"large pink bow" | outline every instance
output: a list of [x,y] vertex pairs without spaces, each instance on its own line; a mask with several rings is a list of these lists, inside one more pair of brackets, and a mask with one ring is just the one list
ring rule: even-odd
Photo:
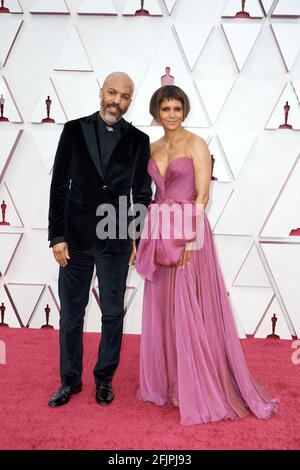
[[177,265],[184,250],[187,242],[195,241],[196,235],[196,230],[198,230],[197,217],[201,213],[195,204],[187,200],[174,200],[169,197],[158,202],[154,201],[150,204],[141,236],[135,265],[138,273],[150,281],[154,281],[157,279],[158,265],[169,266]]

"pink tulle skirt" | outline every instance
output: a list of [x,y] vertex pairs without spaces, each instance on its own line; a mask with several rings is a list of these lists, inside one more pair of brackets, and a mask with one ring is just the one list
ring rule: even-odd
[[137,395],[139,399],[152,402],[158,405],[170,403],[179,408],[181,424],[188,425],[204,423],[226,419],[232,419],[244,417],[251,411],[257,418],[267,419],[277,411],[279,399],[271,397],[264,387],[257,384],[249,371],[237,332],[232,311],[221,271],[219,265],[208,220],[205,215],[204,224],[204,245],[202,249],[191,252],[190,262],[183,268],[159,266],[157,279],[153,281],[145,280],[140,360],[140,381]]

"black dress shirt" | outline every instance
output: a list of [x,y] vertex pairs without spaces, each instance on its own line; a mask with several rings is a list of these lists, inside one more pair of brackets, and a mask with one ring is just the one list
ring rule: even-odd
[[103,175],[105,178],[105,175],[109,161],[114,150],[120,140],[125,129],[127,123],[122,119],[114,124],[110,125],[106,124],[104,120],[101,118],[98,112],[97,127],[98,139],[100,146],[100,161],[102,169]]

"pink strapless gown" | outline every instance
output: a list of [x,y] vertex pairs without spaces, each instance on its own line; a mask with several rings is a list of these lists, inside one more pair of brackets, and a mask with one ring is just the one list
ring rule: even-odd
[[[141,343],[139,388],[137,398],[160,405],[164,405],[169,402],[179,407],[182,426],[243,417],[250,411],[258,418],[267,419],[277,411],[279,399],[270,397],[266,390],[255,382],[249,371],[238,336],[224,281],[217,258],[209,222],[204,216],[204,244],[202,249],[191,252],[190,263],[183,268],[175,266],[154,266],[155,260],[153,256],[156,240],[141,240],[137,254],[136,269],[145,279]],[[192,161],[187,157],[179,157],[169,163],[165,177],[161,176],[155,161],[150,159],[148,170],[156,184],[155,202],[161,203],[167,199],[195,201],[194,171]]]

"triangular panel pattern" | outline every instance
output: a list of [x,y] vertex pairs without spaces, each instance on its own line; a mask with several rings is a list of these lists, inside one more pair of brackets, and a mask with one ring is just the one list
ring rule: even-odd
[[247,23],[234,22],[230,23],[222,23],[222,29],[224,33],[228,43],[234,60],[237,67],[238,71],[242,70],[256,42],[261,30],[262,26],[260,23]]
[[272,17],[289,18],[293,17],[298,18],[300,17],[300,4],[299,0],[279,0],[274,9],[272,13]]
[[235,80],[228,78],[221,78],[223,79],[196,80],[195,82],[201,97],[206,109],[212,125],[214,125],[230,93],[235,82]]
[[22,8],[18,0],[4,0],[3,4],[3,8],[8,10],[7,13],[16,14],[22,14],[23,12]]
[[0,34],[0,42],[1,46],[0,53],[0,65],[5,66],[7,62],[10,53],[12,49],[17,38],[19,32],[23,23],[23,20],[13,19],[10,18],[9,21],[1,21]]
[[220,218],[214,228],[212,233],[223,235],[227,234],[230,235],[250,235],[251,233],[249,226],[242,211],[242,209],[235,192],[233,192]]
[[282,126],[292,126],[290,127],[282,127],[281,130],[285,131],[289,128],[299,130],[300,128],[300,110],[297,98],[295,91],[290,82],[285,85],[282,91],[276,104],[266,124],[265,129],[278,129]]
[[225,157],[220,145],[219,140],[217,136],[213,136],[209,143],[209,148],[211,155],[214,159],[213,170],[213,175],[212,173],[213,178],[220,182],[230,182],[231,180],[225,164]]
[[5,233],[0,232],[0,277],[6,275],[8,271],[23,235],[22,233],[5,232]]
[[65,1],[66,0],[33,0],[31,4],[29,9],[30,13],[35,14],[70,14],[69,10]]
[[292,83],[293,88],[296,94],[297,99],[300,106],[300,80],[293,80]]
[[230,292],[239,315],[239,318],[244,330],[247,335],[254,335],[255,331],[274,295],[273,288],[249,287],[233,287]]
[[269,306],[260,323],[255,330],[254,337],[259,338],[266,338],[270,335],[278,335],[280,339],[292,339],[292,335],[288,327],[284,314],[283,314],[277,299],[274,294],[274,297]]
[[21,319],[24,326],[26,326],[36,307],[46,286],[44,284],[26,283],[7,283],[7,292],[9,296],[14,309],[17,314]]
[[259,19],[263,17],[263,12],[259,0],[253,0],[249,1],[249,0],[245,2],[244,11],[242,8],[242,0],[229,0],[229,1],[222,15],[222,19],[223,18],[251,19]]
[[206,212],[212,229],[215,226],[224,210],[226,205],[230,198],[233,191],[232,184],[230,183],[223,183],[216,181],[212,181],[210,185],[210,193],[209,200],[208,204],[206,208]]
[[197,3],[193,9],[194,16],[189,17],[189,21],[186,21],[186,18],[182,19],[181,21],[177,20],[174,23],[174,27],[185,55],[191,71],[192,71],[214,27],[213,22],[207,23],[202,24],[200,29],[199,26],[199,22],[197,12],[197,8],[200,4]]
[[47,190],[45,186],[45,190],[37,202],[35,207],[34,210],[34,214],[32,218],[33,222],[32,223],[32,228],[34,229],[43,230],[47,230],[49,221],[48,221],[49,199],[50,190],[51,178],[48,179]]
[[54,120],[55,123],[61,124],[66,122],[67,117],[63,108],[62,107],[60,99],[58,95],[51,79],[51,77],[47,82],[39,98],[31,116],[31,122],[36,123],[42,123],[43,119],[47,119],[47,105],[46,101],[49,97],[52,102],[50,108],[50,118]]
[[[10,86],[6,77],[2,76],[0,79],[0,98],[4,104],[4,108],[3,117],[7,119],[8,122],[18,123],[22,123],[23,119],[18,108],[12,92]],[[0,121],[0,125],[2,124]]]
[[[63,107],[69,120],[78,118],[78,116],[89,115],[99,109],[100,100],[99,93],[100,86],[98,80],[91,74],[71,74],[67,73],[51,78]],[[76,99],[74,99],[74,90],[76,90]]]
[[114,5],[113,0],[102,0],[100,3],[99,0],[81,0],[81,1],[77,10],[78,15],[106,15],[110,16],[113,15],[117,15],[117,13]]
[[[1,210],[0,215],[0,231],[5,230],[9,227],[16,228],[21,228],[24,226],[20,216],[19,212],[16,207],[10,191],[6,183],[0,186],[0,206]],[[4,223],[3,220],[3,215],[4,217]]]
[[39,301],[27,322],[26,326],[31,328],[35,328],[44,330],[51,329],[59,329],[59,310],[56,303],[53,298],[49,289],[44,289]]
[[298,337],[300,337],[300,317],[299,313],[300,297],[299,283],[300,275],[300,265],[299,261],[300,257],[300,243],[273,243],[261,242],[261,246],[279,291],[284,304],[286,308],[293,327]]
[[234,138],[228,133],[221,131],[219,134],[219,138],[223,149],[230,167],[235,179],[237,178],[254,144],[257,137],[256,133],[250,132],[240,132],[236,133]]
[[201,106],[193,83],[188,73],[171,30],[168,29],[159,48],[154,56],[151,64],[143,80],[143,84],[139,89],[134,103],[131,117],[135,125],[146,126],[150,125],[153,117],[149,114],[148,105],[153,92],[163,84],[174,84],[183,88],[189,97],[192,107],[190,114],[185,121],[184,125],[188,127],[209,127],[209,123]]
[[291,70],[299,54],[300,50],[300,28],[298,23],[293,24],[289,23],[272,23],[270,26],[279,49],[282,58],[287,71]]
[[162,12],[158,0],[143,0],[145,1],[137,0],[127,0],[124,7],[122,14],[125,16],[162,16]]
[[13,156],[15,150],[22,135],[24,131],[15,129],[3,129],[2,130],[0,126],[1,145],[0,150],[0,184],[2,180],[10,162]]
[[63,46],[54,68],[55,70],[68,71],[87,71],[91,72],[93,69],[89,59],[83,43],[78,31],[74,24],[69,33]]
[[233,286],[254,287],[271,287],[271,285],[255,244],[253,244],[233,282]]
[[260,235],[262,237],[281,237],[285,238],[290,236],[292,231],[298,230],[300,236],[300,193],[299,189],[300,175],[300,154],[290,173],[286,179],[276,200],[270,214],[267,218]]
[[260,0],[260,3],[264,12],[265,16],[268,16],[271,12],[278,0]]
[[169,14],[170,15],[171,15],[174,9],[177,2],[177,0],[163,0],[166,6],[167,10]]
[[47,174],[51,173],[53,166],[55,154],[61,133],[62,133],[62,128],[61,124],[60,125],[48,127],[44,126],[37,126],[31,128],[31,133],[34,141],[38,150],[39,155]]
[[[248,236],[250,237],[231,235],[233,236],[223,235],[215,235],[214,239],[218,257],[221,267],[221,268],[228,291],[233,287],[233,282],[243,263],[252,247],[253,243],[253,236]],[[234,251],[235,256],[232,255]]]
[[[1,313],[3,310],[3,323],[4,323],[6,327],[15,328],[19,328],[23,326],[22,322],[20,317],[18,317],[11,303],[8,295],[7,294],[7,289],[5,283],[4,285],[0,287],[0,309]],[[0,320],[2,323],[2,319],[0,316]],[[0,327],[0,333],[2,328],[4,327]]]

